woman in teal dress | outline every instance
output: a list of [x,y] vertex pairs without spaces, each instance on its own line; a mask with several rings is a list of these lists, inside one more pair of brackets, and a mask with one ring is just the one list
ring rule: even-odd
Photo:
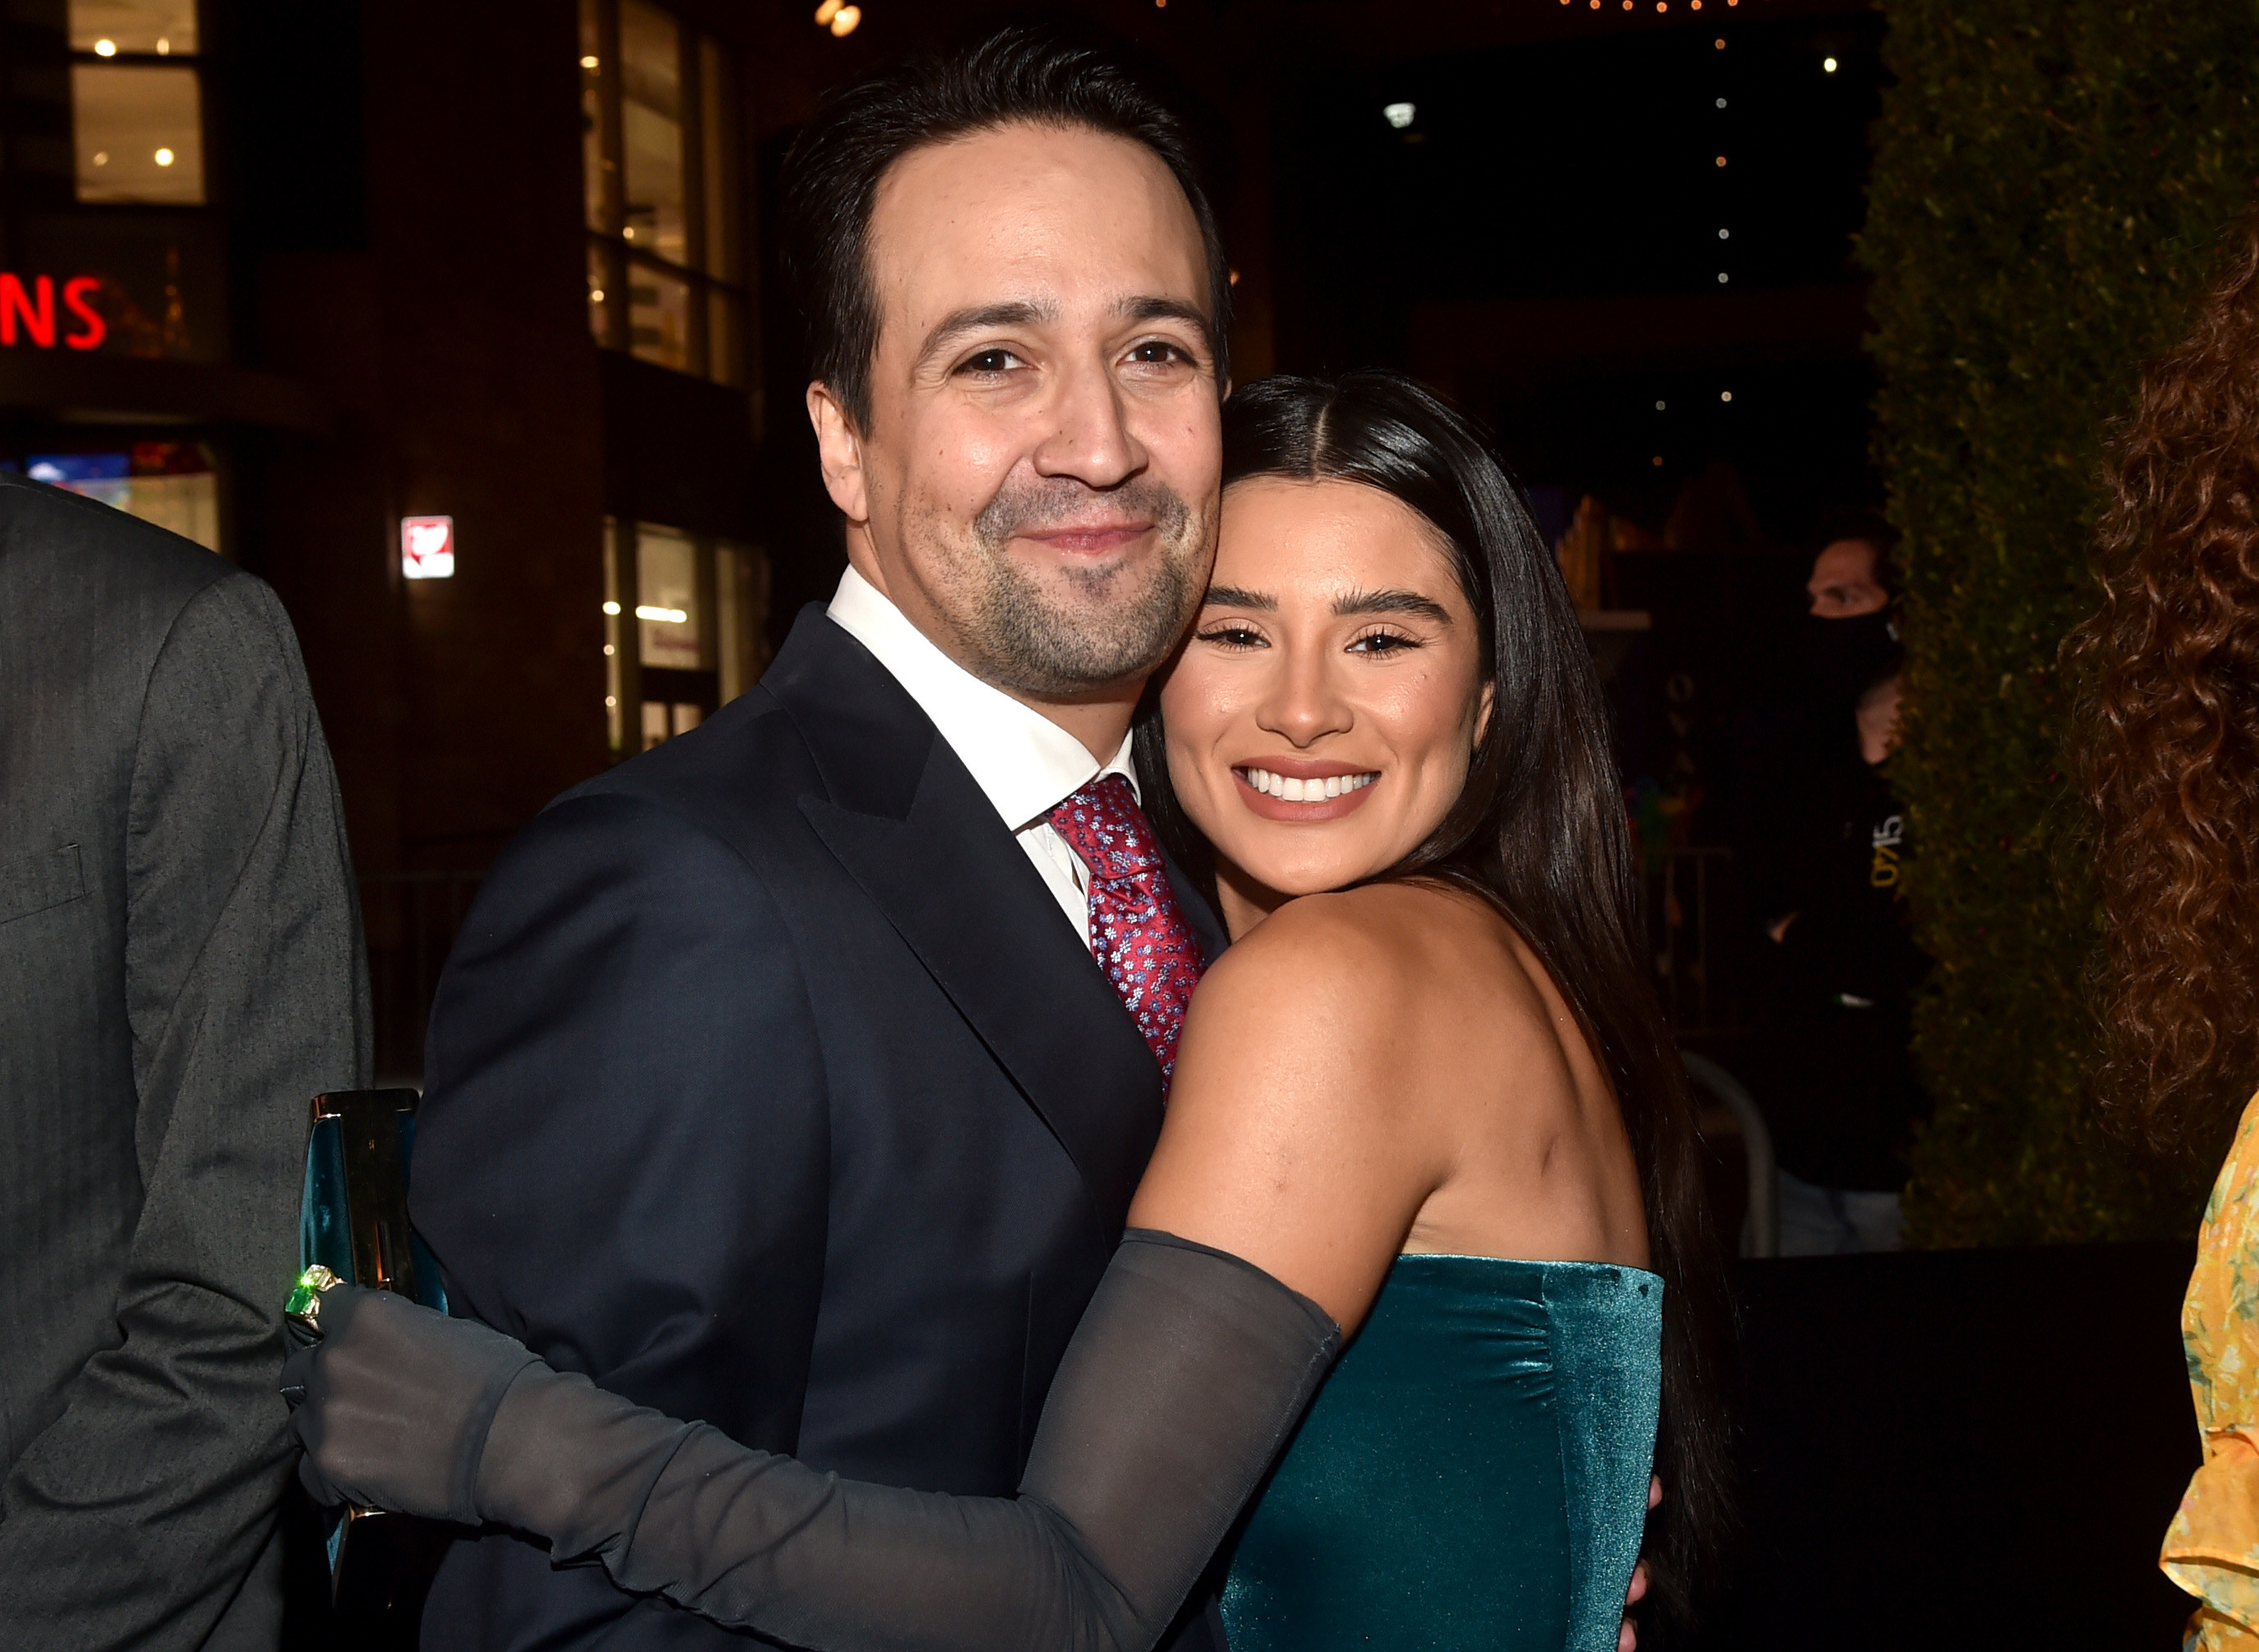
[[[1234,1652],[1611,1648],[1643,1542],[1664,1599],[1682,1599],[1718,1498],[1718,1428],[1704,1388],[1699,1172],[1684,1084],[1643,975],[1635,873],[1595,678],[1567,595],[1516,491],[1470,428],[1416,385],[1370,374],[1246,386],[1226,404],[1226,492],[1217,560],[1198,623],[1137,732],[1144,803],[1158,832],[1214,897],[1234,945],[1205,975],[1183,1024],[1164,1129],[1119,1251],[1051,1386],[1018,1498],[964,1498],[845,1482],[634,1406],[546,1365],[501,1333],[344,1286],[321,1297],[322,1343],[293,1361],[308,1483],[329,1499],[517,1527],[639,1591],[795,1646],[968,1652],[1155,1647],[1221,1559],[1220,1613]],[[1151,854],[1134,829],[1103,854]],[[1671,1494],[1650,1523],[1650,1466]]]

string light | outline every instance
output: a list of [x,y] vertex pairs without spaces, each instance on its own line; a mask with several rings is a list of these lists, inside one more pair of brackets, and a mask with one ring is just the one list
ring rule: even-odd
[[843,0],[822,0],[815,13],[815,22],[818,26],[827,28],[835,38],[844,38],[853,32],[859,24],[862,13],[859,5],[843,4]]
[[1822,68],[1824,73],[1832,74],[1835,72],[1838,67],[1838,60],[1832,56],[1823,59]]
[[1721,154],[1715,158],[1715,166],[1723,169],[1728,164],[1728,158]]

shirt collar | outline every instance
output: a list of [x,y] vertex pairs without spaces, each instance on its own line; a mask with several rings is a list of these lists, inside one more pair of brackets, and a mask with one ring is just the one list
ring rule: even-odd
[[851,566],[843,575],[827,616],[869,650],[925,713],[1010,829],[1016,832],[1042,821],[1056,804],[1103,774],[1120,773],[1137,790],[1128,734],[1111,760],[1101,765],[1080,741],[1042,714],[966,670],[913,625],[894,604]]

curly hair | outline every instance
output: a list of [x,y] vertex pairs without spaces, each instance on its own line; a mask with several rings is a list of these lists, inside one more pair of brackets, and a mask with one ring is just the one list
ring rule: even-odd
[[2234,239],[2228,272],[2206,296],[2192,333],[2149,367],[2134,415],[2114,443],[2096,557],[2104,603],[2065,643],[2075,688],[2073,765],[2092,823],[2106,930],[2099,999],[2105,1040],[2099,1098],[2106,1112],[2158,1148],[2206,1145],[2259,1080],[2259,216]]

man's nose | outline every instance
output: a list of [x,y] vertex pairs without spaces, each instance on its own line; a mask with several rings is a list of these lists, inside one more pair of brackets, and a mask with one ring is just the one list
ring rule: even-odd
[[1146,451],[1130,427],[1124,402],[1111,374],[1092,364],[1062,370],[1044,410],[1051,427],[1035,451],[1032,462],[1040,475],[1072,477],[1095,489],[1114,487],[1144,469],[1149,459]]
[[1286,641],[1277,648],[1277,666],[1255,716],[1258,726],[1285,739],[1298,749],[1306,749],[1325,736],[1348,730],[1354,716],[1335,679],[1325,646]]

